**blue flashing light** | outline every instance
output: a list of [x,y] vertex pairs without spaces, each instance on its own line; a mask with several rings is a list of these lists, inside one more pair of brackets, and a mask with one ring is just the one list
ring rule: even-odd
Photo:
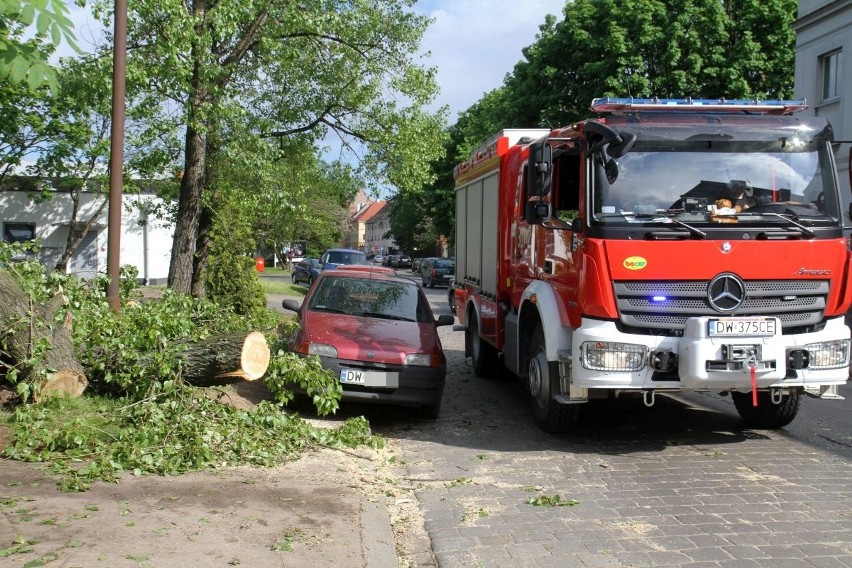
[[653,296],[652,299],[655,302],[665,302],[667,299],[667,297],[665,296]]
[[744,112],[755,114],[787,114],[807,109],[808,105],[806,99],[792,100],[726,99],[697,99],[687,98],[683,99],[635,98],[621,98],[603,97],[592,100],[591,109],[596,112],[681,111]]

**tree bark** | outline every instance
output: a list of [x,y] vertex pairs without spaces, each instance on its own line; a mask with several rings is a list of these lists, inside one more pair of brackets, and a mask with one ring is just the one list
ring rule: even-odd
[[[71,316],[69,311],[61,325],[54,325],[54,317],[65,301],[59,295],[43,306],[35,305],[28,295],[6,271],[0,270],[0,297],[5,298],[0,304],[0,347],[6,352],[9,363],[20,369],[20,379],[30,383],[32,396],[36,401],[54,393],[65,393],[75,398],[81,395],[88,384],[83,368],[74,352],[71,340]],[[43,340],[47,340],[47,348],[42,355],[30,362]]]
[[191,290],[196,239],[201,210],[201,196],[204,184],[206,134],[188,126],[186,137],[185,167],[181,185],[168,281],[168,286],[179,293],[189,294]]
[[[195,63],[190,87],[192,94],[188,106],[188,117],[185,141],[184,170],[181,185],[168,280],[168,286],[179,293],[191,294],[194,265],[193,258],[201,213],[201,198],[205,183],[206,167],[207,129],[208,125],[203,116],[203,110],[211,101],[206,81],[201,75],[201,56],[198,46],[193,45],[191,56]],[[197,2],[193,7],[194,14],[202,19],[206,12],[206,2]],[[199,21],[198,26],[204,25]]]

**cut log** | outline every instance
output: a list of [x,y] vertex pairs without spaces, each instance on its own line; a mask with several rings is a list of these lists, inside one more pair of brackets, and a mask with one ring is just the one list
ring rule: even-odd
[[184,344],[180,358],[183,365],[182,376],[186,382],[200,386],[230,382],[237,380],[253,381],[262,377],[267,370],[270,360],[270,349],[263,334],[256,331],[246,334],[230,334],[190,343]]
[[[59,295],[43,306],[35,304],[8,272],[0,269],[0,297],[5,298],[0,304],[0,347],[5,353],[9,363],[19,369],[19,380],[30,383],[33,400],[39,400],[50,394],[63,393],[75,398],[80,396],[88,385],[84,370],[73,349],[71,338],[71,313],[66,314],[64,323],[58,324],[54,321],[57,311],[65,304]],[[48,348],[34,363],[28,364],[39,345],[46,339]]]

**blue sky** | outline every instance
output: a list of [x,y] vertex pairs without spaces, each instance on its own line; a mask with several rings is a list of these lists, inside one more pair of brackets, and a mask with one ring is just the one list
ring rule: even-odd
[[535,37],[547,14],[560,16],[564,1],[560,0],[424,0],[416,3],[415,10],[434,19],[422,42],[423,50],[432,54],[425,62],[436,69],[441,92],[437,101],[439,106],[445,104],[450,106],[452,123],[457,113],[464,110],[481,98],[483,94],[501,85],[504,77],[522,57],[521,50],[535,41]]

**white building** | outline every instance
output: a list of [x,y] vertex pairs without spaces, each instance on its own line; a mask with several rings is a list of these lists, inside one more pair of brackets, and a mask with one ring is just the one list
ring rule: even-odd
[[[798,19],[794,25],[796,33],[795,98],[807,98],[810,108],[807,112],[827,119],[833,127],[835,140],[852,140],[852,0],[799,0]],[[841,144],[835,153],[841,184],[841,192],[847,212],[852,201],[850,190],[850,152],[851,144]],[[847,218],[845,224],[852,227],[852,221]]]
[[[64,250],[70,227],[72,201],[69,192],[55,191],[51,199],[42,200],[40,191],[4,189],[0,191],[0,231],[5,241],[39,239],[43,245],[38,258],[48,267],[53,268]],[[134,265],[138,270],[138,276],[143,284],[161,284],[167,281],[172,245],[173,227],[147,214],[156,207],[162,207],[163,201],[155,195],[123,195],[122,204],[120,246],[120,265]],[[99,215],[69,261],[67,273],[90,277],[107,272],[108,204]],[[81,200],[78,222],[91,218],[106,197],[84,191]]]

